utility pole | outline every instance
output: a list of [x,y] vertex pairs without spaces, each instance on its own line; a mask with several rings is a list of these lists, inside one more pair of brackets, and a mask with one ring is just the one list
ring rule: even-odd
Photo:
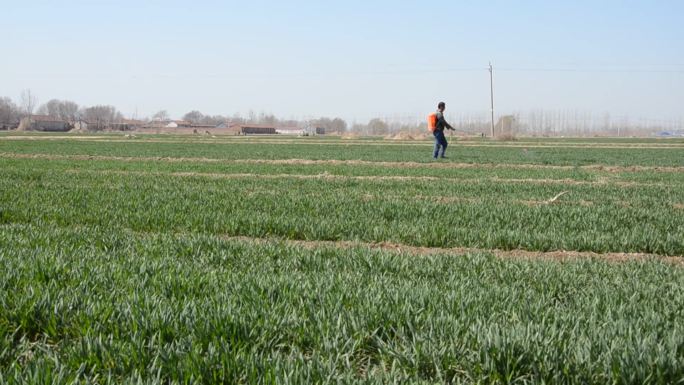
[[491,62],[489,63],[490,81],[490,85],[491,107],[491,137],[493,138],[495,134],[494,131],[494,104],[493,83],[493,68]]

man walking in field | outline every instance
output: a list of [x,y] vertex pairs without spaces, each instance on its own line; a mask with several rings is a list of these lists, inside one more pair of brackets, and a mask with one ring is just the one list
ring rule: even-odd
[[[445,103],[441,101],[438,105],[438,109],[436,113],[430,115],[429,122],[429,129],[432,130],[435,138],[435,143],[433,155],[433,159],[437,159],[439,155],[441,158],[445,158],[445,153],[448,143],[444,134],[445,129],[455,130],[452,126],[447,123],[444,117]],[[441,153],[439,152],[441,147]]]

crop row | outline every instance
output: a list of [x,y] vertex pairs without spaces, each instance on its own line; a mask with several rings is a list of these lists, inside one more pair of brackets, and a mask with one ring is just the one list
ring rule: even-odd
[[[649,137],[523,137],[516,138],[512,143],[527,142],[573,144],[571,143],[588,144],[660,144],[664,145],[671,144],[684,144],[684,138],[678,137],[663,138]],[[5,137],[63,137],[67,136],[101,138],[121,138],[131,134],[140,138],[152,138],[189,139],[206,139],[205,134],[193,135],[174,133],[158,133],[142,131],[134,132],[123,132],[113,131],[67,133],[55,132],[21,131],[4,131],[0,133],[0,138]],[[217,134],[211,139],[232,140],[268,140],[273,138],[299,140],[333,141],[386,141],[382,136],[354,136],[322,135],[305,137],[282,135],[253,135],[247,136],[221,135],[220,130],[213,130],[213,134]],[[493,141],[489,138],[467,137],[466,141],[486,143],[507,143],[509,142]]]
[[[150,141],[168,143],[178,142],[197,143],[290,143],[315,144],[338,144],[351,145],[355,144],[407,145],[425,146],[434,140],[430,135],[426,135],[419,139],[399,140],[380,137],[350,137],[328,136],[302,137],[283,135],[261,135],[245,136],[223,135],[216,131],[218,135],[156,134],[138,132],[128,133],[81,133],[74,135],[59,133],[19,132],[0,133],[0,140],[19,140],[23,139],[38,140],[64,140],[109,142],[122,141],[131,142]],[[684,146],[684,139],[680,138],[661,139],[657,138],[540,138],[524,137],[511,141],[501,141],[484,138],[451,136],[447,133],[448,140],[467,146],[509,147],[523,146],[610,147],[626,148],[637,147],[660,147],[664,148]]]
[[612,263],[586,260],[569,263],[502,260],[482,255],[458,256],[414,256],[357,249],[326,248],[310,250],[274,243],[254,244],[201,235],[139,234],[89,226],[71,229],[26,225],[1,225],[0,238],[0,336],[0,384],[89,382],[98,383],[193,383],[378,383],[397,382],[426,383],[463,382],[509,383],[518,381],[556,383],[675,383],[684,379],[684,270],[653,262]]
[[106,158],[84,159],[78,156],[55,156],[51,159],[39,158],[19,158],[13,159],[11,154],[0,155],[6,170],[26,168],[36,170],[65,171],[74,170],[146,172],[150,173],[161,172],[209,173],[275,175],[318,175],[353,176],[402,177],[426,177],[456,179],[535,179],[568,180],[584,182],[618,183],[631,182],[651,184],[666,184],[684,187],[684,172],[676,170],[631,170],[627,168],[619,170],[603,170],[596,168],[582,168],[578,167],[561,169],[539,165],[521,168],[514,165],[480,165],[476,164],[433,167],[429,164],[415,163],[409,165],[393,162],[377,163],[373,162],[357,163],[353,161],[346,163],[321,161],[311,164],[295,161],[271,161],[261,162],[257,160],[193,159],[174,160],[170,158],[157,159],[151,158],[133,158],[111,159]]
[[[495,180],[420,180],[273,177],[212,174],[204,175],[176,175],[169,173],[115,173],[83,170],[61,171],[17,167],[5,170],[0,180],[0,222],[46,224],[68,227],[85,224],[104,228],[159,232],[175,231],[258,237],[272,236],[308,240],[359,240],[373,242],[388,241],[418,246],[439,247],[461,246],[483,248],[541,250],[570,250],[604,252],[643,252],[667,255],[684,255],[684,215],[679,215],[684,197],[684,189],[669,185],[556,184]],[[563,190],[567,192],[560,204],[543,203]]]
[[[352,145],[333,141],[325,145],[311,145],[304,142],[286,142],[282,144],[240,141],[221,143],[197,143],[190,140],[169,143],[140,140],[132,141],[109,142],[66,140],[0,140],[0,152],[31,154],[32,153],[126,156],[181,157],[202,157],[222,159],[337,159],[341,160],[358,159],[374,161],[406,161],[431,162],[431,149],[429,143],[415,145],[403,143],[385,144],[379,141],[371,141],[367,144],[356,144]],[[449,149],[449,161],[475,163],[516,164],[588,165],[592,164],[621,165],[671,166],[684,166],[684,148],[577,148],[565,147],[531,148],[486,147],[464,147],[455,142]]]

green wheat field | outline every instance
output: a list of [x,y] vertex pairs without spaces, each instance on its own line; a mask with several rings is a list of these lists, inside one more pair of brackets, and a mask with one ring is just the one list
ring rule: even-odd
[[535,383],[660,384],[684,382],[684,139],[589,139],[523,138],[509,142],[451,139],[447,160],[431,160],[431,141],[400,141],[366,138],[264,136],[254,137],[101,134],[97,135],[0,133],[0,384],[297,384],[312,383],[379,384]]

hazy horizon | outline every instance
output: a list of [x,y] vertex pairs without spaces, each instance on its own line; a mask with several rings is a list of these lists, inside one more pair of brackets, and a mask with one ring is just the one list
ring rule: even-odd
[[568,110],[652,119],[681,119],[684,96],[684,29],[677,20],[684,12],[683,1],[579,1],[566,4],[532,1],[515,4],[504,2],[435,1],[428,6],[417,2],[355,1],[333,4],[303,1],[283,3],[270,1],[240,2],[201,1],[188,4],[178,1],[148,1],[143,4],[127,1],[10,2],[3,9],[5,29],[10,32],[4,52],[10,52],[0,64],[0,95],[18,100],[22,89],[31,89],[41,104],[53,98],[72,100],[82,105],[106,104],[115,106],[128,117],[145,117],[165,109],[175,119],[194,109],[210,115],[256,112],[272,113],[282,118],[340,117],[350,122],[363,122],[376,117],[422,116],[441,100],[447,102],[450,113],[481,113],[489,110],[489,60],[494,64],[497,116],[517,111]]

